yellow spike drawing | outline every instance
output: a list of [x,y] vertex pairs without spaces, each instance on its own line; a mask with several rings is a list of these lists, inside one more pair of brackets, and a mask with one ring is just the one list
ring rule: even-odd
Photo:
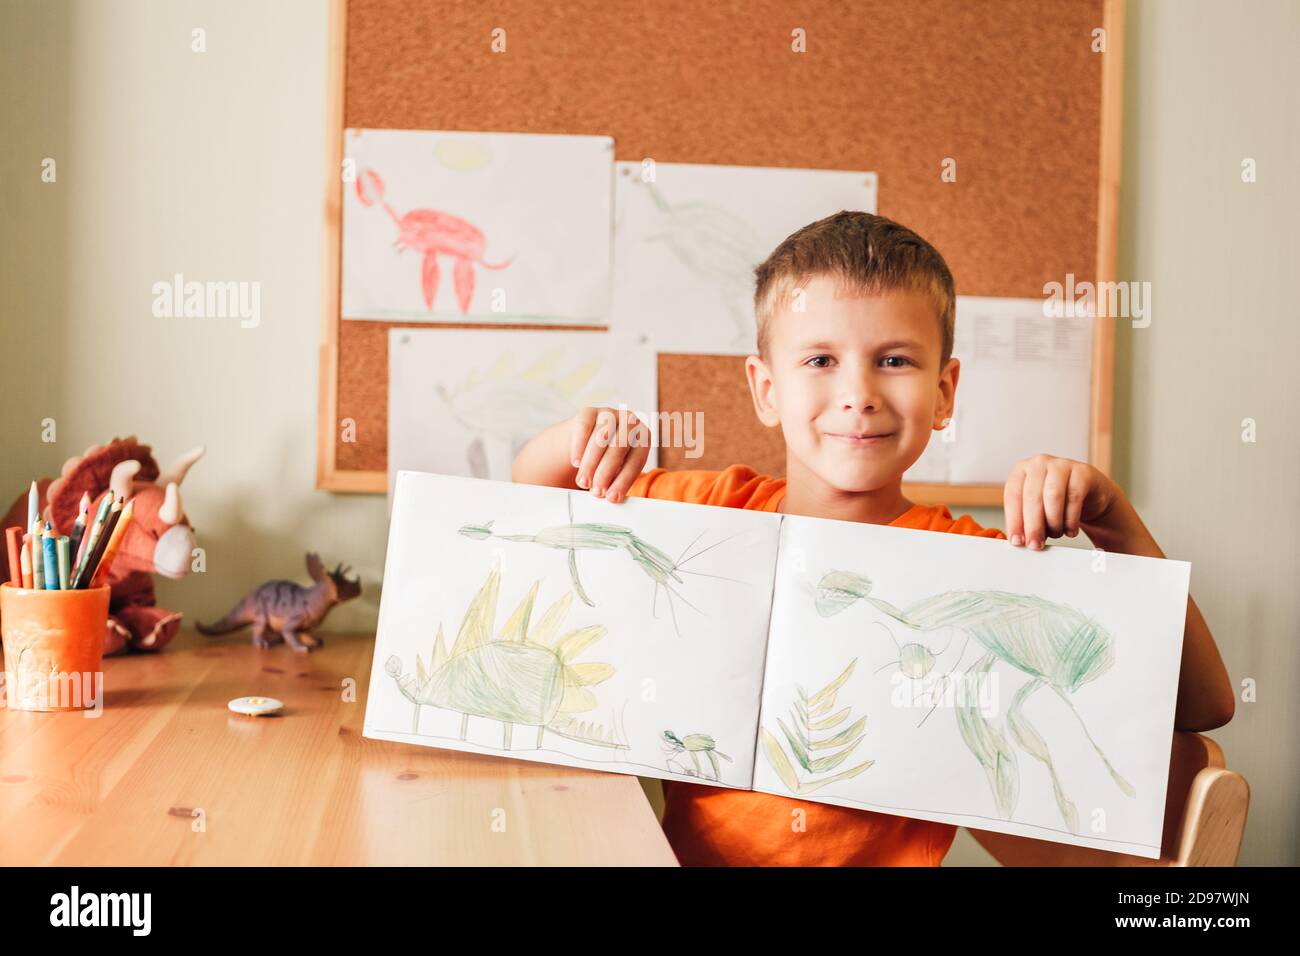
[[437,671],[445,662],[449,656],[445,646],[443,630],[441,623],[440,623],[437,630],[430,668],[430,672]]
[[552,384],[554,380],[554,370],[560,356],[554,352],[549,352],[538,357],[519,377],[522,380],[544,385]]
[[603,625],[597,625],[574,631],[562,638],[555,646],[555,651],[566,664],[576,657],[590,644],[604,636],[606,629]]
[[452,651],[453,657],[471,650],[490,641],[491,628],[496,612],[497,600],[500,578],[500,563],[498,559],[484,584],[471,602],[470,606],[462,620]]
[[541,582],[537,580],[526,597],[509,619],[498,634],[497,640],[516,641],[522,642],[525,638],[528,624],[537,592]]
[[568,591],[546,611],[541,620],[527,638],[530,642],[544,646],[551,646],[561,621],[567,613],[573,597],[573,591]]
[[555,386],[562,394],[571,395],[576,393],[600,370],[602,362],[594,361],[581,366],[565,377],[556,381]]

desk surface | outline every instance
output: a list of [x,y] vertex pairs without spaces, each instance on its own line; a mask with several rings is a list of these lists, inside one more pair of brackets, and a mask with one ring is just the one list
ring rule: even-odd
[[[259,652],[244,633],[210,639],[186,631],[161,653],[110,658],[104,661],[104,706],[101,715],[0,711],[0,865],[673,865],[677,864],[637,778],[365,739],[361,734],[374,637],[325,635],[325,647],[303,656],[281,645]],[[227,711],[228,700],[249,694],[277,697],[287,706],[277,718],[246,718]],[[355,702],[344,701],[343,680],[356,679]]]

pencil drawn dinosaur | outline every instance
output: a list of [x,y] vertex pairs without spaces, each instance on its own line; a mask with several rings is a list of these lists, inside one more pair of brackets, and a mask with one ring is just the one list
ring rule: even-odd
[[585,590],[579,576],[577,556],[579,550],[623,550],[654,583],[652,616],[656,616],[657,596],[661,587],[665,590],[675,631],[680,635],[672,599],[674,595],[698,613],[703,613],[672,586],[672,582],[683,584],[682,573],[731,581],[736,579],[685,569],[683,565],[728,540],[724,539],[688,555],[688,551],[703,537],[704,531],[689,543],[675,562],[668,554],[637,535],[628,527],[602,523],[574,523],[572,496],[568,497],[569,523],[542,529],[535,534],[500,534],[493,530],[494,521],[461,526],[459,534],[477,540],[495,538],[508,541],[532,543],[567,552],[569,572],[577,596],[588,606],[597,606]]
[[815,606],[820,617],[832,617],[861,601],[916,632],[918,639],[898,647],[898,659],[891,661],[908,680],[927,678],[940,655],[923,642],[923,635],[950,628],[965,632],[966,639],[953,670],[961,666],[971,640],[986,652],[964,672],[974,671],[976,693],[963,696],[956,708],[957,727],[968,748],[984,770],[1000,816],[1011,819],[1019,797],[1020,774],[1015,753],[1001,727],[981,711],[982,690],[994,664],[1000,660],[1032,678],[1016,692],[1004,721],[1016,746],[1046,767],[1061,817],[1071,832],[1079,832],[1078,808],[1068,795],[1046,742],[1025,714],[1025,705],[1035,692],[1046,687],[1066,706],[1119,790],[1131,798],[1136,789],[1119,773],[1091,733],[1071,698],[1080,687],[1107,674],[1115,660],[1115,637],[1096,620],[1077,609],[1032,595],[989,590],[944,592],[913,602],[902,610],[874,595],[870,577],[846,570],[830,570],[818,582]]

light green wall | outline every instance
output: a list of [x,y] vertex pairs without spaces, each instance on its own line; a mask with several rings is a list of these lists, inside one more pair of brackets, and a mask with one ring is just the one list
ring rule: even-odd
[[[387,525],[384,498],[339,496],[314,491],[324,118],[325,4],[318,2],[64,2],[7,2],[0,13],[0,71],[8,105],[0,170],[6,213],[0,220],[0,258],[6,273],[0,295],[8,357],[0,489],[16,493],[37,472],[54,475],[63,459],[116,434],[134,431],[164,459],[200,443],[209,449],[182,487],[184,504],[207,556],[207,573],[160,585],[160,601],[186,612],[187,620],[216,618],[254,583],[280,576],[306,582],[303,552],[312,547],[328,562],[349,561],[361,571],[368,594],[336,610],[327,623],[333,630],[373,627]],[[180,272],[188,279],[259,281],[262,319],[256,328],[241,328],[238,319],[154,318],[151,286]],[[40,162],[47,155],[57,160],[57,184],[40,182]],[[41,421],[50,416],[57,422],[57,445],[41,444]],[[191,30],[205,28],[207,52],[191,53]]]
[[[284,576],[305,580],[301,555],[308,546],[360,569],[369,594],[330,618],[333,630],[373,627],[387,521],[383,498],[327,495],[313,490],[321,228],[325,19],[323,1],[259,2],[13,0],[0,7],[0,83],[5,91],[0,166],[0,305],[5,361],[0,492],[17,494],[34,473],[53,474],[65,458],[116,433],[135,431],[165,458],[201,442],[210,450],[184,486],[185,504],[209,558],[207,573],[160,587],[161,601],[194,619],[219,616],[253,581]],[[1296,863],[1300,638],[1295,529],[1300,522],[1300,404],[1292,378],[1300,348],[1296,226],[1300,5],[1284,0],[1235,4],[1193,0],[1142,0],[1130,4],[1121,254],[1122,277],[1152,283],[1154,315],[1148,330],[1119,329],[1116,392],[1116,474],[1168,554],[1193,562],[1192,589],[1218,639],[1234,680],[1256,678],[1260,702],[1240,705],[1234,723],[1213,735],[1252,784],[1254,803],[1243,863]],[[179,272],[192,279],[260,281],[263,319],[256,329],[240,329],[236,320],[155,319],[150,286]],[[954,865],[988,858],[963,832],[948,859]],[[1242,157],[1258,160],[1259,182],[1240,183]],[[40,182],[41,160],[57,160],[58,183]],[[1257,420],[1258,443],[1240,442],[1240,422]],[[207,53],[191,53],[191,30],[207,30]],[[57,422],[57,444],[41,443],[41,421]],[[975,510],[977,521],[1001,527],[1000,512]]]

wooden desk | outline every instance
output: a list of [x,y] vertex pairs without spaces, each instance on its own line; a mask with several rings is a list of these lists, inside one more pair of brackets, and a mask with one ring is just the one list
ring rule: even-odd
[[[297,656],[283,645],[258,652],[243,633],[211,639],[187,631],[160,653],[106,659],[103,712],[95,719],[76,713],[0,712],[0,865],[677,865],[637,778],[365,739],[361,735],[374,637],[326,635],[324,648]],[[227,700],[246,695],[268,695],[286,702],[280,717],[242,717],[227,710]],[[344,679],[356,680],[355,703],[342,700]],[[505,832],[494,831],[493,819],[504,820]]]

